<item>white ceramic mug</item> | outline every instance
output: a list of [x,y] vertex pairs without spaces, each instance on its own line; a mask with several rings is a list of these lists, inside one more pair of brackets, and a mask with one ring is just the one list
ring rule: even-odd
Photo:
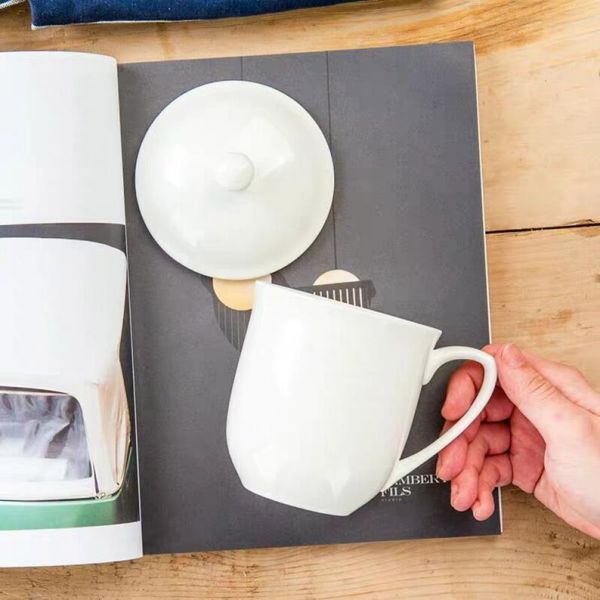
[[[231,458],[245,488],[264,497],[303,509],[334,515],[347,516],[440,451],[468,427],[489,401],[496,382],[496,370],[493,357],[479,350],[466,347],[433,348],[441,335],[439,330],[391,316],[280,286],[258,282],[256,286],[255,302],[232,389],[227,425],[227,441]],[[472,406],[456,424],[427,447],[408,458],[399,459],[409,434],[422,386],[428,383],[437,369],[446,362],[465,359],[477,361],[484,366],[483,384]]]

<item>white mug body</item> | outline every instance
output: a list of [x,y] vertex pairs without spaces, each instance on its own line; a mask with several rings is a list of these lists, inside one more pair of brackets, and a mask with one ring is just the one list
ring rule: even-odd
[[271,284],[257,283],[255,302],[233,385],[227,423],[227,442],[231,458],[244,487],[257,494],[295,507],[333,515],[348,515],[373,498],[386,484],[399,460],[411,427],[430,354],[441,334],[439,330],[380,313]]

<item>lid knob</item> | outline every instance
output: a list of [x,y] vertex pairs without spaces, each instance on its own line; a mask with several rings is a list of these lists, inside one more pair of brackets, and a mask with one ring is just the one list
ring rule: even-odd
[[230,191],[240,191],[246,188],[251,182],[254,177],[254,166],[250,159],[243,153],[229,152],[224,155],[217,167],[215,174],[217,182],[224,188]]

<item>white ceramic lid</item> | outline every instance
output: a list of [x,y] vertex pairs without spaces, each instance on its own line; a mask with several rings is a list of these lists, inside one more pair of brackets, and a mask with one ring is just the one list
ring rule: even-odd
[[298,258],[313,242],[325,223],[333,200],[334,172],[330,150],[319,127],[305,109],[285,94],[261,84],[239,81],[224,81],[204,85],[183,94],[166,107],[153,122],[142,143],[136,164],[136,187],[138,203],[146,225],[157,243],[173,258],[188,268],[205,275],[222,279],[249,279],[275,272]]

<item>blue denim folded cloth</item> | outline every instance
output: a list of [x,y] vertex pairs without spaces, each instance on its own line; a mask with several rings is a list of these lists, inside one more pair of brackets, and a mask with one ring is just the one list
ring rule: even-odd
[[350,0],[30,0],[33,25],[39,27],[51,25],[113,21],[160,21],[206,19],[246,16],[270,12],[275,12],[307,7],[321,6],[345,2]]

